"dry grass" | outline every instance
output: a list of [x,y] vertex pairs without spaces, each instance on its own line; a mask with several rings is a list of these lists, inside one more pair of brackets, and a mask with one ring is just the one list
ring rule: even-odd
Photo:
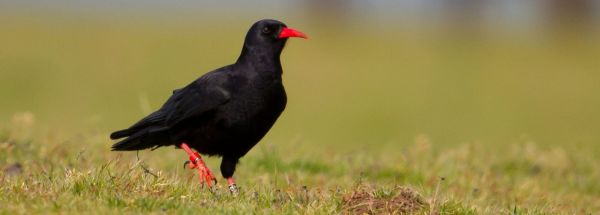
[[389,191],[378,191],[372,188],[361,187],[358,187],[350,193],[344,196],[342,200],[343,204],[343,212],[347,214],[405,214],[417,212],[427,207],[427,204],[421,196],[417,192],[410,188],[406,187],[397,187]]
[[[140,153],[139,157],[134,153],[109,153],[106,134],[80,134],[66,138],[57,133],[39,133],[32,114],[17,114],[7,128],[0,128],[0,204],[2,213],[16,214],[57,213],[79,213],[92,210],[99,214],[114,213],[199,213],[207,214],[222,213],[263,213],[272,214],[291,213],[330,214],[335,213],[362,214],[503,214],[516,211],[520,214],[572,213],[585,214],[600,209],[598,180],[600,164],[591,151],[553,147],[541,147],[532,142],[512,144],[500,153],[485,148],[478,144],[468,144],[452,149],[436,152],[430,139],[424,135],[419,136],[414,144],[399,151],[382,152],[384,156],[358,152],[347,155],[324,156],[305,158],[296,153],[263,146],[257,148],[258,153],[244,157],[236,175],[242,191],[238,198],[231,197],[221,182],[217,196],[199,187],[194,173],[180,168],[184,153],[167,149]],[[218,166],[218,160],[207,158],[210,167]]]

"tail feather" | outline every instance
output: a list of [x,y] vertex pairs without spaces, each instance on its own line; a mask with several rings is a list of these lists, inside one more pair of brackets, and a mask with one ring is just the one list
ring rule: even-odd
[[141,144],[142,143],[139,137],[137,138],[132,136],[127,138],[112,145],[112,151],[128,151],[141,150],[152,147],[152,146]]
[[141,150],[154,147],[160,146],[167,145],[171,142],[168,133],[168,128],[162,127],[151,127],[145,129],[132,132],[128,130],[123,130],[115,132],[111,134],[111,138],[115,137],[119,138],[127,136],[127,138],[120,141],[112,145],[112,151],[128,151]]
[[131,129],[125,129],[117,131],[111,133],[110,138],[113,139],[113,140],[118,139],[132,135],[134,132],[131,131]]

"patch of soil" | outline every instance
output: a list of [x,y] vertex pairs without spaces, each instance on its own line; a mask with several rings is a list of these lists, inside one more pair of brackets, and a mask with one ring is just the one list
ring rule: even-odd
[[22,169],[23,169],[22,165],[19,163],[15,163],[10,165],[9,165],[4,168],[3,170],[4,174],[9,175],[7,176],[20,175],[22,173]]
[[342,200],[342,209],[344,214],[405,214],[419,211],[427,205],[427,204],[417,192],[407,187],[398,187],[390,191],[390,193],[386,195],[377,195],[375,190],[371,188],[359,187],[352,192],[344,196]]

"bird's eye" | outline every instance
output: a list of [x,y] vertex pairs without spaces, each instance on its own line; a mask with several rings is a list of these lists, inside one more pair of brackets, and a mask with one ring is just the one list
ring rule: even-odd
[[263,33],[268,34],[272,31],[271,30],[269,27],[264,27],[262,30]]

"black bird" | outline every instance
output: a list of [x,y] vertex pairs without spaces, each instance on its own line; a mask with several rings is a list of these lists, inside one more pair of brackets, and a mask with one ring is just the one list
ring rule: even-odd
[[[142,119],[127,129],[117,131],[109,135],[111,139],[125,138],[111,146],[113,151],[126,151],[147,149],[173,145],[184,149],[189,155],[188,167],[198,169],[201,183],[205,182],[210,187],[217,180],[201,159],[200,154],[223,157],[220,168],[223,177],[227,179],[231,192],[237,194],[237,188],[232,177],[239,159],[258,143],[271,128],[286,106],[286,95],[282,82],[282,70],[280,55],[289,37],[308,37],[303,33],[288,27],[280,21],[265,19],[253,24],[246,35],[241,54],[235,63],[207,73],[183,88],[174,90],[172,95],[160,109]],[[201,153],[193,152],[190,147]]]

